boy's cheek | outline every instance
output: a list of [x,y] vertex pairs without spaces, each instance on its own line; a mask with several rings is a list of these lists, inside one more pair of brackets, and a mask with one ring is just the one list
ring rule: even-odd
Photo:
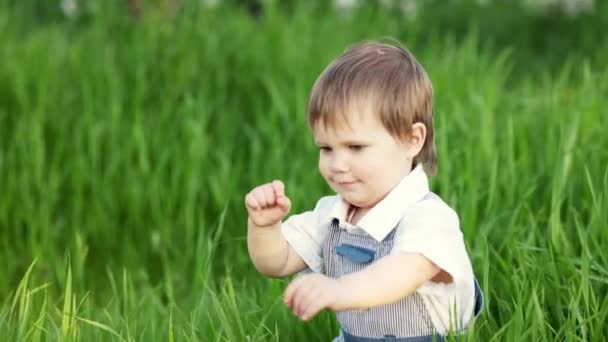
[[318,169],[320,173],[324,178],[325,176],[325,162],[322,158],[324,157],[320,157],[319,160],[318,165]]
[[329,174],[328,170],[328,166],[326,162],[324,161],[320,161],[319,164],[319,170],[320,174],[324,177],[324,179],[328,180],[328,176]]

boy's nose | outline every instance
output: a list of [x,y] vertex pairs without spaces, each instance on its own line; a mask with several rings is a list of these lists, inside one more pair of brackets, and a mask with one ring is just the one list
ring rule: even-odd
[[345,172],[349,170],[349,166],[347,161],[344,157],[340,156],[334,156],[332,159],[330,166],[332,172]]

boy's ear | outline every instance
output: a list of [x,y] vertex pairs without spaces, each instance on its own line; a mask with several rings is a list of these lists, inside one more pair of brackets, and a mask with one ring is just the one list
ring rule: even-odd
[[422,122],[417,122],[412,125],[411,131],[407,139],[407,142],[409,146],[410,152],[410,157],[412,159],[418,155],[424,145],[426,138],[426,127]]

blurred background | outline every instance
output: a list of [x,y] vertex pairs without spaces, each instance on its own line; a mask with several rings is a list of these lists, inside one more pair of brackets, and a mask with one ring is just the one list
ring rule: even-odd
[[457,210],[476,274],[486,294],[486,309],[469,333],[480,341],[604,341],[608,333],[608,160],[607,110],[608,80],[608,2],[597,0],[336,0],[234,1],[213,0],[0,0],[0,341],[76,340],[140,341],[328,341],[339,332],[332,314],[324,312],[308,323],[299,322],[281,303],[282,291],[289,280],[267,279],[255,272],[247,256],[244,196],[256,184],[282,178],[293,204],[292,213],[312,209],[318,198],[331,193],[316,170],[317,153],[305,120],[308,93],[317,76],[331,60],[352,43],[369,39],[401,42],[415,54],[434,83],[439,167],[431,188]]

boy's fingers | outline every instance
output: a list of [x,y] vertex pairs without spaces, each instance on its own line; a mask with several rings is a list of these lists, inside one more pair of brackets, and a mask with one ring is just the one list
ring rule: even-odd
[[310,320],[320,309],[321,305],[319,301],[313,299],[308,301],[305,306],[302,307],[301,312],[299,316],[300,319],[306,321]]
[[277,198],[277,205],[284,211],[288,211],[290,208],[291,204],[289,198],[285,197],[286,196],[282,196]]
[[302,309],[309,305],[311,293],[315,291],[313,284],[311,284],[308,277],[304,276],[304,277],[299,278],[297,282],[294,286],[296,287],[292,295],[292,309],[299,318],[303,311]]
[[315,297],[316,289],[314,284],[308,284],[305,286],[301,286],[298,290],[297,294],[294,298],[294,311],[298,317],[302,318],[304,314],[314,301]]
[[265,202],[263,206],[264,207],[270,207],[274,206],[275,202],[275,196],[273,191],[272,186],[264,186],[262,189]]
[[254,196],[250,193],[246,195],[245,200],[245,204],[248,208],[253,209],[259,209],[260,207],[258,202]]
[[282,182],[279,180],[274,180],[271,184],[273,188],[274,192],[277,197],[280,197],[284,195],[284,187],[285,189],[283,182]]
[[264,190],[264,186],[261,186],[256,188],[252,191],[252,195],[256,200],[258,204],[260,209],[262,209],[267,206],[266,199],[265,191]]
[[289,284],[285,291],[283,295],[283,299],[284,303],[286,306],[291,308],[293,292],[293,282],[290,284]]
[[291,282],[286,289],[284,293],[284,302],[288,307],[293,308],[293,298],[295,293],[296,293],[298,286],[299,288],[300,281],[298,281],[302,278],[298,278]]

